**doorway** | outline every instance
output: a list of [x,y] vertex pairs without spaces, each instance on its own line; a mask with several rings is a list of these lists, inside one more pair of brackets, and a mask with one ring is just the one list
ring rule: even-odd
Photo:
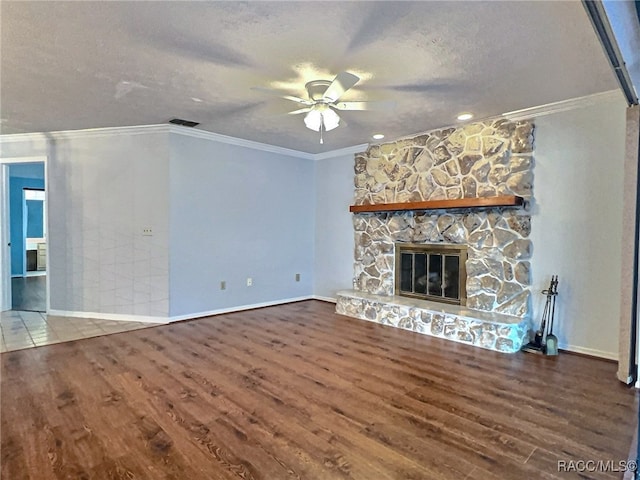
[[[47,237],[45,217],[46,211],[46,202],[44,184],[44,164],[23,164],[9,166],[10,178],[10,227],[12,258],[12,310],[46,312],[46,267]],[[13,201],[17,203],[20,185],[22,188],[21,205],[14,205]]]
[[48,290],[49,282],[49,261],[47,253],[47,218],[46,157],[9,158],[0,158],[0,200],[1,204],[0,237],[1,242],[0,262],[2,311],[11,310],[46,312],[49,308]]

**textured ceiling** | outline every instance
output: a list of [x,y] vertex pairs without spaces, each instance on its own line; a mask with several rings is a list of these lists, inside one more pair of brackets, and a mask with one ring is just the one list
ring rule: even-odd
[[[197,121],[203,130],[316,154],[371,141],[371,135],[380,132],[394,138],[453,124],[457,113],[470,110],[479,118],[618,88],[581,2],[55,2],[13,2],[1,1],[1,44],[0,125],[2,134],[165,123],[174,117]],[[304,127],[303,117],[283,114],[300,107],[296,103],[257,91],[251,87],[274,87],[292,95],[305,96],[304,83],[314,79],[330,79],[345,69],[363,78],[342,100],[395,100],[395,110],[382,112],[340,112],[346,124],[326,134],[324,146],[319,144],[319,134]]]

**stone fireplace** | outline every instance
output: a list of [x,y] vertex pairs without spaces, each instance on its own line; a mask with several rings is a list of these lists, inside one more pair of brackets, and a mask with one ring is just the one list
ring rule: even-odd
[[[523,206],[426,210],[388,211],[353,214],[355,240],[353,290],[338,293],[337,312],[500,351],[517,351],[527,336],[530,296],[531,221],[528,209],[532,195],[533,173],[533,123],[500,119],[432,132],[372,147],[355,158],[355,205],[408,204],[415,202],[516,195],[524,199]],[[418,296],[412,284],[410,298],[398,296],[397,285],[403,281],[395,274],[399,247],[407,245],[466,250],[464,292],[459,292],[461,300],[439,303]]]

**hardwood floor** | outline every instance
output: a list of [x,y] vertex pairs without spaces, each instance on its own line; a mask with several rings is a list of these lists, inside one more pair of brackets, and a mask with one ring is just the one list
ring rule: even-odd
[[1,405],[2,479],[173,479],[177,480],[246,479],[491,479],[621,478],[623,473],[558,472],[558,460],[626,460],[632,439],[637,405],[636,393],[617,382],[613,363],[565,354],[553,359],[528,354],[505,355],[337,315],[332,304],[308,301],[2,354]]

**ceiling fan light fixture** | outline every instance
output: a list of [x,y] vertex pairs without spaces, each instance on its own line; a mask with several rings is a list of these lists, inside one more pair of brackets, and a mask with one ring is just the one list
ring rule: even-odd
[[469,120],[473,118],[474,115],[473,114],[468,112],[466,112],[459,114],[457,117],[458,120],[463,121]]
[[304,120],[306,127],[310,129],[315,131],[319,131],[322,124],[322,116],[321,112],[316,109],[312,109],[310,112],[305,115]]
[[327,108],[322,112],[322,116],[325,130],[328,131],[335,129],[339,126],[340,117],[331,108]]
[[383,134],[376,134],[372,135],[372,138],[376,140],[380,140],[384,138],[386,136]]
[[[320,133],[320,143],[323,143],[323,132],[331,131],[340,125],[340,118],[336,110],[351,110],[360,111],[379,108],[383,104],[389,104],[389,102],[373,102],[357,101],[339,102],[337,101],[361,79],[357,75],[347,72],[340,72],[332,81],[326,80],[314,80],[306,83],[305,87],[308,95],[308,99],[298,97],[286,94],[281,97],[305,106],[287,113],[291,115],[305,114],[303,120],[307,128]],[[265,90],[259,88],[254,89]]]
[[326,131],[332,130],[338,127],[340,118],[333,110],[325,105],[317,104],[304,118],[304,122],[307,128],[316,131],[320,131],[321,127]]

